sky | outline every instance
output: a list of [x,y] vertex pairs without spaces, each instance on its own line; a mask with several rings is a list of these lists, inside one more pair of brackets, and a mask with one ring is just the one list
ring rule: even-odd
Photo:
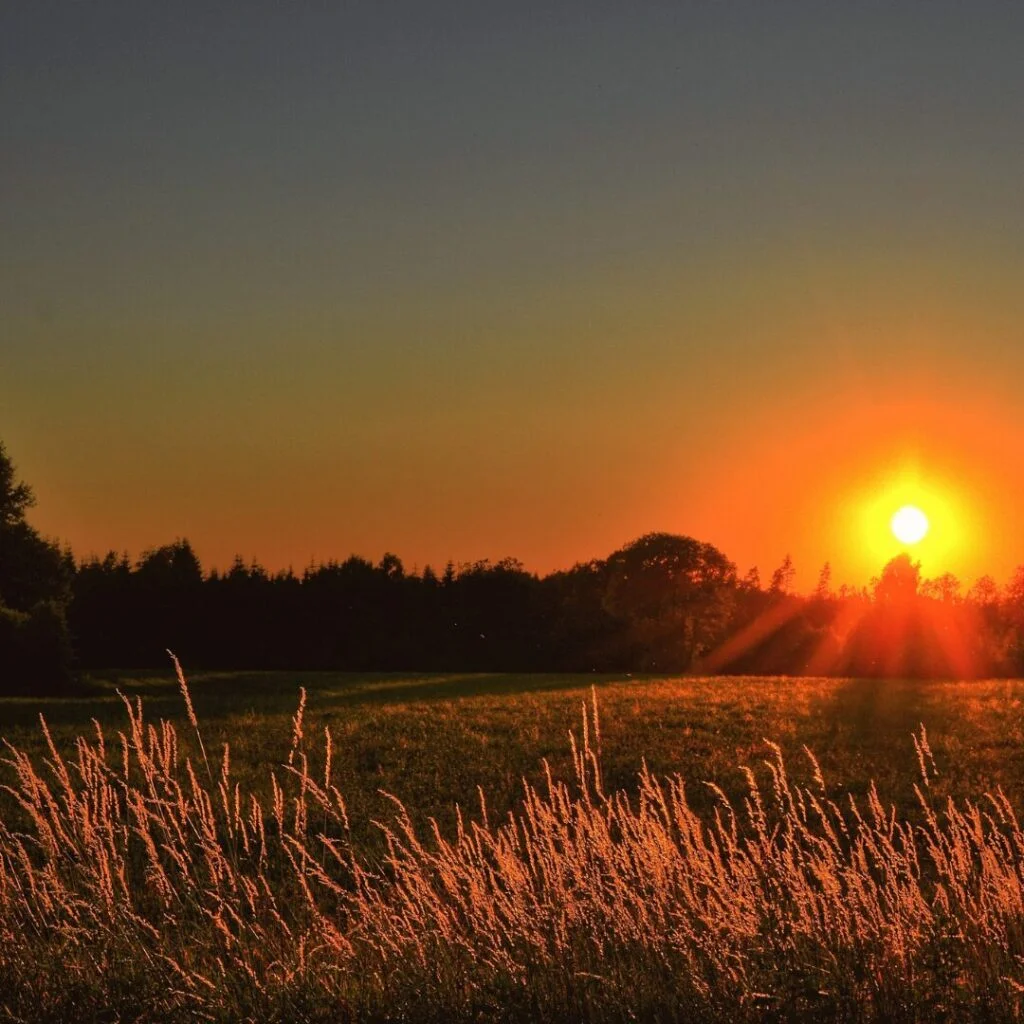
[[539,573],[604,555],[652,529],[695,536],[766,577],[788,552],[805,588],[829,560],[835,581],[865,584],[899,548],[886,523],[900,503],[917,502],[932,519],[932,533],[913,553],[926,573],[1005,579],[1024,558],[1024,201],[1024,6],[1009,2],[730,2],[509,4],[372,2],[281,4],[52,3],[36,0],[0,12],[0,438],[39,500],[31,522],[80,554],[143,550],[187,536],[208,568],[254,557],[271,569],[392,550],[408,567],[514,556]]

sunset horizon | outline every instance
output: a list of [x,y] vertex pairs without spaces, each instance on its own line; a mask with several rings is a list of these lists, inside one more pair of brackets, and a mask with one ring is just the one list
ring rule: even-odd
[[[1005,583],[1024,559],[1011,543],[995,546],[996,538],[1023,536],[1017,502],[999,504],[994,476],[1024,437],[1007,436],[1008,417],[1001,421],[987,409],[953,408],[936,404],[881,403],[871,408],[875,440],[864,428],[863,414],[833,414],[824,429],[803,434],[798,416],[775,420],[771,441],[742,439],[753,450],[745,461],[738,451],[723,466],[707,466],[708,478],[691,514],[659,515],[635,508],[637,495],[617,494],[576,512],[581,524],[570,539],[547,532],[522,506],[504,507],[499,518],[478,517],[466,528],[431,521],[420,544],[403,543],[400,517],[390,537],[379,524],[347,532],[330,524],[337,507],[327,505],[312,516],[302,503],[276,510],[286,536],[267,534],[260,519],[269,509],[260,505],[252,515],[224,513],[213,519],[221,531],[210,532],[210,511],[203,506],[180,508],[181,494],[173,477],[120,512],[123,536],[116,536],[117,518],[75,530],[53,506],[60,497],[33,480],[37,501],[28,517],[43,534],[69,546],[78,560],[125,552],[133,559],[174,539],[188,538],[209,568],[227,569],[238,556],[275,572],[356,556],[374,560],[392,551],[410,568],[514,557],[541,575],[601,557],[646,532],[670,532],[713,543],[735,562],[740,573],[756,567],[766,575],[788,555],[794,560],[798,589],[810,589],[827,561],[837,585],[866,586],[892,556],[909,550],[929,577],[951,572],[966,586],[986,575]],[[921,507],[929,521],[928,535],[909,545],[892,534],[891,518],[907,503]],[[160,500],[181,511],[179,523],[161,509],[162,535],[137,514],[141,503]],[[221,481],[221,501],[238,502],[238,481]],[[773,508],[763,493],[773,474],[782,498]],[[998,465],[970,464],[973,443]],[[654,483],[671,493],[679,483],[659,478]],[[346,540],[345,532],[364,538],[361,544]],[[305,532],[295,528],[304,518],[310,525]],[[811,529],[793,529],[794,518]],[[835,445],[846,454],[830,455]],[[608,523],[617,512],[619,526]]]
[[838,581],[863,586],[898,549],[885,525],[902,503],[933,504],[933,531],[918,548],[925,573],[1006,579],[1024,558],[1023,418],[1013,384],[1024,375],[1017,111],[1019,14],[1001,5],[842,8],[800,2],[631,10],[611,4],[501,13],[441,5],[253,12],[239,23],[224,11],[160,12],[111,2],[90,10],[35,4],[5,17],[0,108],[10,152],[0,171],[6,262],[0,285],[0,431],[39,500],[31,522],[81,555],[143,551],[185,535],[213,566],[253,556],[272,569],[393,549],[410,565],[514,556],[538,573],[569,567],[656,529],[695,537],[766,573],[790,553],[805,590],[828,560]]

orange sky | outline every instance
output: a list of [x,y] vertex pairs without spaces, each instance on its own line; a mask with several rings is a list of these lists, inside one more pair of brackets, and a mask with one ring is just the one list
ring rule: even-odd
[[810,588],[826,558],[832,564],[834,582],[866,583],[901,547],[888,530],[891,513],[908,501],[920,505],[932,519],[932,532],[911,552],[927,577],[951,570],[966,583],[986,572],[1003,581],[1024,558],[1024,471],[1017,456],[1024,448],[1024,421],[1013,403],[1011,378],[990,378],[964,364],[907,366],[902,372],[882,358],[877,381],[864,366],[844,378],[779,376],[758,400],[728,392],[722,369],[707,371],[705,394],[682,374],[675,393],[668,382],[652,382],[638,399],[624,374],[621,395],[605,400],[565,394],[554,403],[523,393],[453,400],[450,408],[429,412],[421,405],[381,410],[376,420],[352,424],[342,408],[311,410],[268,401],[265,422],[256,408],[233,430],[211,431],[212,405],[153,395],[154,408],[136,422],[94,407],[74,425],[80,459],[48,461],[42,439],[68,445],[68,434],[51,429],[10,437],[9,448],[40,499],[32,519],[44,532],[67,539],[77,552],[142,549],[187,534],[207,565],[225,566],[236,551],[274,568],[356,553],[375,559],[390,548],[410,565],[514,554],[541,573],[605,554],[649,529],[687,533],[721,546],[743,572],[756,563],[764,580],[787,551],[795,558],[798,586]]

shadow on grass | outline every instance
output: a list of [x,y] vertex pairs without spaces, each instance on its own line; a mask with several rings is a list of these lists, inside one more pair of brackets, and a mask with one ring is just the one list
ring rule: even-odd
[[[626,675],[471,673],[366,673],[269,671],[186,673],[193,702],[200,721],[251,710],[264,713],[291,714],[297,704],[300,686],[306,688],[311,708],[324,701],[333,707],[377,705],[579,690],[606,683],[628,681]],[[147,719],[184,717],[185,711],[177,680],[172,671],[97,671],[86,676],[76,696],[13,697],[0,699],[0,729],[34,727],[41,713],[52,726],[77,725],[94,717],[103,722],[124,715],[120,693],[131,700],[142,698]]]
[[873,745],[893,741],[907,743],[931,708],[930,691],[940,685],[926,680],[880,679],[867,678],[845,680],[833,691],[821,710],[836,728],[843,727],[855,740]]

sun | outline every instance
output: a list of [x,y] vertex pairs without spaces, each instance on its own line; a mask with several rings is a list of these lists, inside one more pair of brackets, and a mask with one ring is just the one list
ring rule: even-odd
[[[836,514],[833,550],[839,550],[845,537],[851,541],[849,571],[865,578],[899,554],[911,554],[926,577],[936,577],[947,571],[963,575],[971,574],[970,566],[979,556],[981,543],[987,532],[980,528],[981,508],[964,488],[963,479],[933,468],[926,471],[913,462],[890,459],[890,463],[855,480],[847,494],[842,514]],[[848,570],[841,562],[840,574]]]
[[929,533],[930,525],[928,518],[921,509],[913,505],[905,505],[894,514],[891,521],[891,529],[893,534],[902,544],[911,545],[919,543]]

